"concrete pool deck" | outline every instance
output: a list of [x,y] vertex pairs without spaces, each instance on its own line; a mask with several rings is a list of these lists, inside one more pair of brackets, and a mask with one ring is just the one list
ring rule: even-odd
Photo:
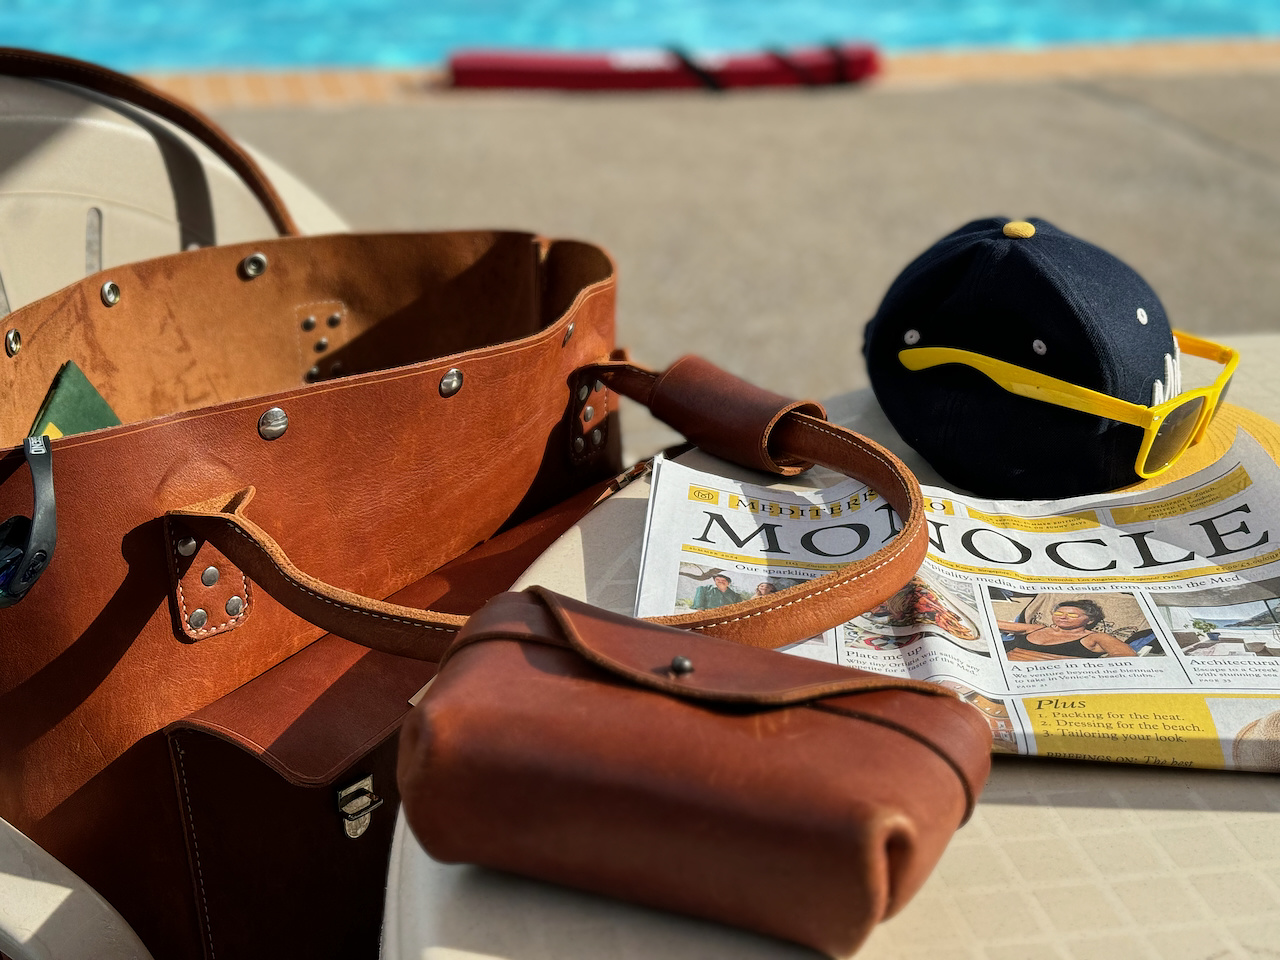
[[[1006,53],[917,55],[891,58],[882,80],[855,88],[615,95],[452,91],[425,73],[221,76],[226,91],[292,88],[298,99],[216,99],[174,77],[153,78],[211,110],[231,131],[283,163],[359,229],[440,229],[500,226],[589,239],[610,249],[620,265],[619,340],[644,362],[662,364],[685,352],[701,353],[780,392],[810,396],[835,395],[867,383],[860,352],[862,327],[898,270],[940,236],[974,217],[1040,215],[1118,254],[1142,273],[1162,297],[1175,326],[1206,333],[1280,331],[1280,43],[1217,42]],[[626,427],[632,452],[646,452],[669,435],[633,415]]]
[[[1007,82],[1055,80],[1101,76],[1171,76],[1193,74],[1230,74],[1244,72],[1280,72],[1280,40],[1223,40],[1064,47],[1035,50],[991,50],[895,54],[885,58],[884,69],[873,85],[894,87],[976,82]],[[410,102],[440,95],[458,96],[460,92],[449,90],[444,69],[346,69],[336,68],[311,70],[253,70],[194,73],[158,73],[145,75],[149,81],[206,110],[293,106],[307,107]]]

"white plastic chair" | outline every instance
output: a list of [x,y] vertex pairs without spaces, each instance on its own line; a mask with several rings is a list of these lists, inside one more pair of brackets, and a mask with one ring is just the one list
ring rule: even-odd
[[[227,243],[274,236],[273,224],[234,172],[207,148],[173,126],[137,108],[69,85],[0,76],[0,317],[95,271],[121,263],[178,252],[192,244]],[[6,821],[0,820],[0,950],[12,960],[148,960],[152,957],[125,920],[83,880]],[[304,234],[344,232],[349,229],[340,216],[301,183],[270,160],[254,153]]]

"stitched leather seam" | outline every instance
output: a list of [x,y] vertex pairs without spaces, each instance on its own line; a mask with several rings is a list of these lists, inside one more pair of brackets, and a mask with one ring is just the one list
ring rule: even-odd
[[[702,631],[715,627],[748,620],[813,598],[848,585],[873,574],[894,561],[910,546],[911,542],[904,542],[879,563],[872,567],[855,574],[850,574],[843,576],[823,589],[815,590],[781,604],[764,608],[753,613],[715,621],[705,624],[688,627],[689,630]],[[881,455],[871,448],[862,448],[848,436],[825,428],[810,424],[802,424],[807,429],[813,429],[826,434],[874,458],[887,468],[896,473],[891,464]]]
[[[251,606],[250,583],[241,570],[240,572],[244,593],[244,606],[241,613],[214,627],[208,627],[197,630],[189,626],[182,576],[177,576],[176,592],[181,613],[181,624],[183,632],[195,639],[221,632],[225,632],[235,628],[248,614]],[[171,534],[171,543],[175,559],[180,566],[181,560],[177,548],[177,539]]]
[[205,937],[211,960],[216,957],[210,923],[210,916],[193,815],[183,759],[184,753],[179,741],[175,738],[173,742],[179,775],[181,782],[185,801],[186,817],[190,833],[198,883],[204,924]]
[[295,311],[300,311],[318,306],[333,304],[339,304],[344,314],[347,308],[344,301],[340,298],[330,298],[327,299],[302,303],[294,304]]
[[900,733],[928,748],[947,764],[960,781],[965,798],[965,812],[962,822],[967,821],[975,808],[976,801],[967,778],[957,762],[944,750],[927,738],[911,728],[878,716],[840,708],[823,702],[813,702],[806,705],[811,709],[865,721]]
[[271,563],[282,576],[298,590],[327,604],[372,618],[447,633],[456,633],[459,628],[454,626],[444,626],[377,613],[337,600],[325,596],[307,587],[297,580],[251,537],[230,520],[224,520],[229,529],[246,540],[264,557]]

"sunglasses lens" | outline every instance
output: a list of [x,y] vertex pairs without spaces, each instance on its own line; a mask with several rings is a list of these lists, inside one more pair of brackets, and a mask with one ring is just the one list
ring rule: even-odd
[[1159,428],[1153,440],[1144,463],[1143,472],[1149,475],[1159,471],[1170,465],[1190,444],[1204,401],[1204,397],[1195,397],[1168,414]]
[[1225,383],[1217,399],[1212,415],[1216,415],[1225,401],[1234,376]]

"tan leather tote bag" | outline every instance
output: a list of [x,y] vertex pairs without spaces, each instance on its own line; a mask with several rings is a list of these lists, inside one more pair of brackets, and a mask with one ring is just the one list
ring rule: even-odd
[[[691,357],[656,376],[614,352],[615,273],[608,255],[590,244],[498,231],[302,237],[257,163],[207,119],[138,82],[88,64],[0,49],[0,72],[80,83],[151,110],[199,138],[238,171],[278,225],[279,238],[185,252],[101,271],[7,315],[22,344],[0,361],[0,517],[12,517],[0,557],[0,814],[102,891],[160,958],[254,954],[218,944],[219,932],[263,944],[262,932],[306,925],[319,943],[346,957],[376,954],[376,926],[341,924],[380,899],[378,846],[360,856],[371,882],[354,887],[300,865],[291,852],[314,846],[293,808],[254,809],[270,788],[207,748],[216,739],[294,783],[330,787],[332,770],[352,771],[390,743],[408,706],[401,688],[426,679],[471,615],[592,504],[620,470],[616,394],[631,395],[710,452],[787,476],[818,462],[871,483],[901,515],[901,534],[871,557],[806,584],[740,606],[665,622],[753,646],[772,647],[802,639],[884,601],[916,572],[927,538],[918,485],[891,453],[826,421],[821,406],[769,395]],[[52,379],[73,360],[121,418],[122,425],[24,444]],[[220,874],[210,859],[221,845],[196,816],[207,795],[218,801],[214,819],[261,856],[251,871],[266,887],[244,886],[233,864]],[[356,792],[338,809],[357,821],[372,796]],[[250,889],[255,913],[233,894]]]
[[[56,538],[12,545],[27,552],[0,628],[0,814],[109,896],[159,956],[199,955],[183,817],[163,728],[228,695],[328,632],[288,611],[208,549],[167,542],[161,519],[166,511],[251,485],[257,492],[253,516],[312,572],[361,594],[383,598],[416,583],[419,601],[462,612],[506,585],[555,533],[554,522],[522,523],[619,472],[616,399],[582,369],[609,356],[614,346],[615,271],[607,254],[592,245],[505,231],[296,237],[292,219],[257,163],[209,120],[134,80],[88,64],[8,49],[0,52],[0,72],[78,83],[145,107],[194,134],[239,172],[279,228],[279,239],[194,250],[102,271],[3,317],[20,348],[0,357],[0,518],[32,516],[33,475],[24,462],[23,441],[61,365],[74,360],[123,421],[121,426],[45,441],[51,459]],[[423,579],[503,531],[520,531],[506,537],[507,551],[467,571]]]

